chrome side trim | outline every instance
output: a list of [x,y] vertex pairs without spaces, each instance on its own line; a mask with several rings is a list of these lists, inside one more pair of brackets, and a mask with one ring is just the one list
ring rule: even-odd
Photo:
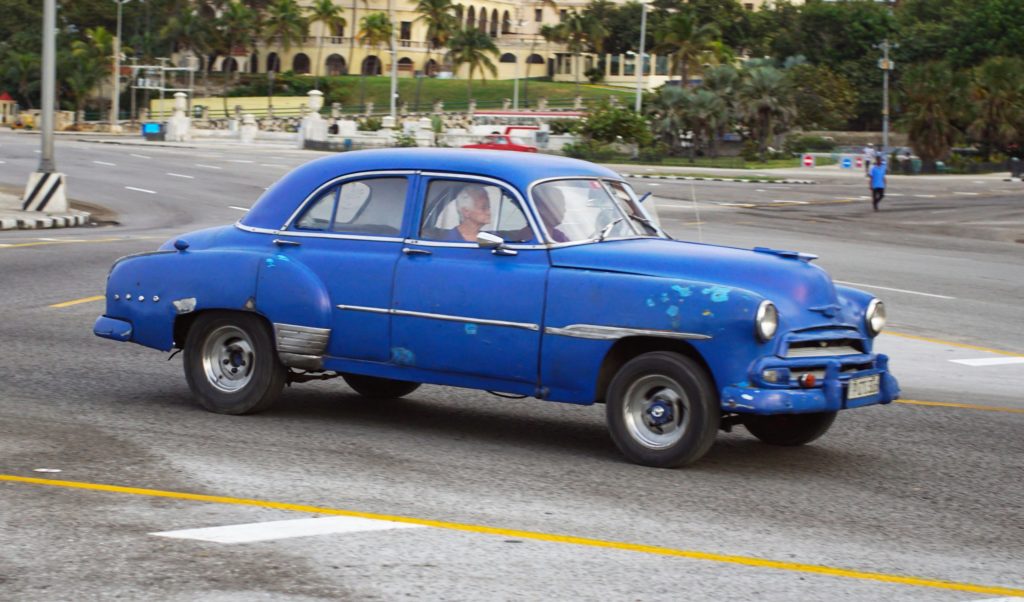
[[622,327],[582,324],[575,324],[563,327],[546,327],[544,333],[548,334],[598,340],[614,340],[631,336],[647,336],[676,339],[709,340],[712,336],[696,333],[689,333],[674,331],[642,329]]
[[277,349],[280,355],[293,354],[311,356],[321,356],[325,351],[330,334],[330,329],[324,328],[316,328],[280,323],[275,323],[274,326]]
[[236,223],[235,227],[241,230],[254,233],[267,234],[281,236],[311,238],[321,238],[384,242],[393,242],[400,243],[404,241],[402,237],[386,236],[377,236],[333,233],[294,231],[283,231],[276,229],[254,227]]
[[513,322],[500,320],[482,319],[468,317],[393,309],[345,305],[336,305],[337,308],[342,310],[359,311],[382,314],[433,319],[448,321],[500,326],[536,331],[540,330],[539,324]]

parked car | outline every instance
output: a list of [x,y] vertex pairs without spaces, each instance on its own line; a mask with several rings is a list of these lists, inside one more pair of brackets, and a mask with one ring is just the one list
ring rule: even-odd
[[96,335],[166,351],[182,349],[185,377],[198,402],[213,413],[246,414],[269,408],[286,384],[340,376],[361,395],[391,400],[411,393],[422,383],[456,386],[578,404],[604,403],[611,437],[628,459],[644,465],[668,467],[693,463],[711,447],[718,430],[741,425],[767,444],[801,445],[826,433],[838,411],[891,402],[900,392],[884,355],[873,352],[873,340],[886,323],[884,305],[870,294],[837,284],[804,253],[760,247],[751,250],[673,240],[661,228],[651,199],[638,198],[620,174],[594,164],[569,158],[445,149],[388,149],[343,153],[301,165],[272,186],[237,223],[193,232],[167,242],[156,251],[121,258],[112,266],[106,286],[106,310],[93,326]]
[[514,143],[509,135],[499,134],[492,134],[486,136],[482,142],[463,146],[462,148],[496,150],[500,150],[537,153],[536,147]]

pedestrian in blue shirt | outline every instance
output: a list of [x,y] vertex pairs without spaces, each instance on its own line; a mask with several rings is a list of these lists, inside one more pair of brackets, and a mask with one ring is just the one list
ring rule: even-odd
[[869,171],[870,187],[872,194],[872,202],[874,211],[878,211],[878,206],[884,197],[886,185],[886,167],[881,156],[875,157],[875,164]]

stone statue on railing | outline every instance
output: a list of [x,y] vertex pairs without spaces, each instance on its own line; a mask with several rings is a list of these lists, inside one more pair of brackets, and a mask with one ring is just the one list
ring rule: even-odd
[[250,144],[254,142],[259,127],[253,114],[246,114],[242,117],[240,131],[240,141],[243,143]]
[[342,114],[342,104],[338,102],[334,102],[331,106],[331,118],[336,120],[340,118]]
[[583,101],[583,97],[577,94],[573,100],[573,110],[582,110],[584,107]]
[[365,105],[365,116],[370,117],[368,116],[372,116],[374,108],[374,102],[372,101],[367,101]]
[[178,92],[174,94],[174,106],[172,114],[168,121],[166,131],[166,140],[180,142],[189,140],[191,137],[191,119],[186,115],[187,99],[187,95],[183,92]]
[[544,111],[548,110],[548,101],[547,97],[543,97],[538,98],[536,105],[538,111]]
[[506,111],[511,109],[512,101],[512,100],[508,98],[504,98],[502,101],[502,110]]
[[444,110],[444,102],[441,100],[437,100],[433,102],[432,113],[438,115],[443,114]]
[[326,141],[328,125],[319,112],[323,106],[323,93],[318,90],[309,90],[307,103],[303,108],[303,115],[298,127],[297,143],[299,148],[303,148],[306,141]]

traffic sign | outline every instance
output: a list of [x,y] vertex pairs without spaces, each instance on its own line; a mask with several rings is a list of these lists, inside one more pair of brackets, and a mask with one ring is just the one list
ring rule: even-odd
[[853,162],[851,158],[849,157],[843,157],[841,160],[841,168],[845,169],[849,169],[853,167]]
[[815,167],[815,160],[813,155],[809,154],[805,154],[802,159],[803,167]]

